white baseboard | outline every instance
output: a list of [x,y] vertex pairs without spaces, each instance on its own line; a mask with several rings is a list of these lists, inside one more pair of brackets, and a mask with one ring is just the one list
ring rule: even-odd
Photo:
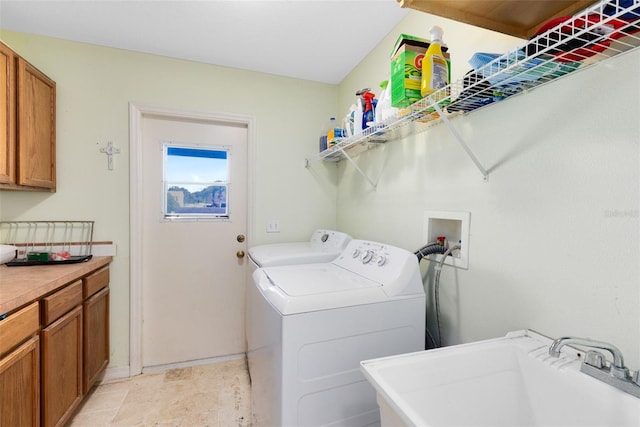
[[103,376],[98,382],[98,384],[107,383],[113,381],[129,378],[130,376],[130,370],[129,366],[118,366],[116,367],[107,367]]
[[194,360],[182,362],[160,365],[145,367],[144,366],[141,373],[152,373],[165,371],[173,369],[182,368],[193,366],[224,362],[226,361],[242,359],[246,358],[246,353],[238,353],[240,354],[235,354],[203,359]]
[[[246,359],[246,354],[244,353],[235,354],[222,356],[204,359],[194,360],[169,364],[144,367],[142,373],[152,373],[161,372],[173,369],[189,367],[235,360]],[[97,383],[102,384],[129,378],[130,378],[130,366],[118,366],[116,367],[107,367],[102,378],[99,379]]]

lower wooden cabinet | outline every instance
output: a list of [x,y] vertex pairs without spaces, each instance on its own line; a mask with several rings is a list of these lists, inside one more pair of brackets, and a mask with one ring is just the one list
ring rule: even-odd
[[50,325],[44,328],[41,333],[42,341],[42,368],[41,372],[42,400],[42,427],[63,426],[70,417],[83,398],[82,378],[82,357],[83,353],[82,342],[82,306],[79,305]]
[[109,289],[108,286],[89,298],[84,303],[84,335],[83,339],[84,355],[84,361],[83,392],[87,393],[94,384],[101,374],[106,368],[109,362]]
[[28,304],[0,318],[0,427],[62,427],[68,422],[86,394],[104,372],[109,362],[109,269],[107,265],[77,279],[49,294],[44,295]]
[[0,360],[0,427],[31,427],[40,425],[40,349],[38,336],[34,336]]

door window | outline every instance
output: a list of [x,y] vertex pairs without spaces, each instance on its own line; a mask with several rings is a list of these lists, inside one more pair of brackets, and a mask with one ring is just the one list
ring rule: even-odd
[[176,220],[229,219],[229,167],[230,147],[219,147],[187,146],[170,143],[164,143],[163,148],[164,169],[163,186],[163,219],[170,221]]

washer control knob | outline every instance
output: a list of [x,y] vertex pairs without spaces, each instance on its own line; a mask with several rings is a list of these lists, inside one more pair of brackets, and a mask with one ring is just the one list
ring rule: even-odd
[[377,260],[377,265],[379,266],[383,266],[386,262],[386,258],[382,255],[380,255]]
[[352,255],[353,258],[357,258],[360,254],[360,250],[357,248],[353,250]]
[[373,258],[374,254],[374,252],[370,250],[368,250],[363,254],[362,259],[362,263],[365,264],[369,263]]

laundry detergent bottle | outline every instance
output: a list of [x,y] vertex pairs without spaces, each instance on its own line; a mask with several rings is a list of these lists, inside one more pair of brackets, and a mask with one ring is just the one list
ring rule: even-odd
[[[447,87],[449,83],[449,75],[448,64],[442,51],[443,37],[443,31],[441,27],[437,26],[433,26],[430,30],[431,36],[431,41],[423,59],[422,64],[421,97],[426,97],[441,89]],[[446,97],[446,93],[442,91],[438,93],[438,98],[442,98]]]

